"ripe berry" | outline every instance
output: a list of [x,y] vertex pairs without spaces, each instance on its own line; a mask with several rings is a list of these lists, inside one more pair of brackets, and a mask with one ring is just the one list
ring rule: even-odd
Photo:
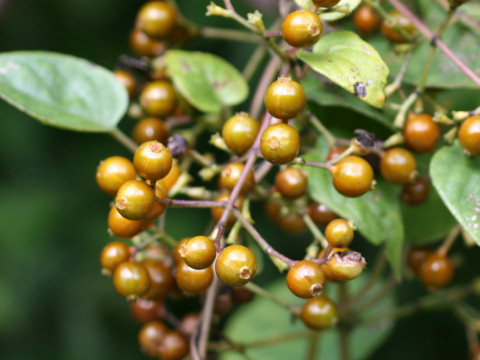
[[440,136],[440,130],[439,126],[429,114],[411,114],[408,118],[404,126],[403,131],[404,142],[407,147],[419,153],[431,152],[435,148]]
[[340,2],[340,0],[312,0],[313,4],[317,6],[318,7],[330,8],[334,6]]
[[142,264],[147,270],[149,275],[150,281],[150,286],[148,292],[142,297],[148,300],[161,300],[165,299],[168,294],[172,289],[174,285],[173,277],[168,266],[162,262],[151,259],[146,259]]
[[307,301],[302,308],[301,314],[301,318],[304,323],[310,328],[316,330],[321,330],[329,328],[335,325],[338,320],[338,312],[336,304],[330,299],[325,296],[321,295],[312,298]]
[[124,218],[117,210],[114,205],[110,210],[108,216],[108,228],[112,235],[122,238],[130,238],[138,234],[144,230],[147,226],[147,222],[143,221],[131,220]]
[[413,37],[416,33],[416,27],[411,23],[410,19],[398,11],[397,10],[389,11],[387,20],[383,22],[381,26],[383,34],[387,39],[391,41],[400,43],[407,42],[407,39],[399,32],[394,28],[400,28],[406,33]]
[[131,161],[121,156],[112,156],[100,162],[100,163],[96,171],[96,181],[101,190],[111,196],[115,196],[120,186],[128,180],[134,180],[136,177],[136,171]]
[[425,260],[432,252],[432,251],[427,248],[423,247],[415,247],[417,248],[413,248],[408,252],[407,259],[408,266],[415,272],[418,273],[422,264]]
[[180,360],[184,358],[189,352],[189,344],[188,340],[185,336],[180,333],[176,331],[169,331],[162,339],[158,350],[159,358],[163,360]]
[[281,205],[274,201],[270,199],[267,199],[265,203],[265,210],[266,214],[273,222],[277,222],[280,220],[281,210]]
[[353,21],[355,26],[361,33],[366,34],[371,34],[377,31],[380,25],[381,20],[379,16],[376,12],[371,6],[367,4],[363,4],[356,10],[353,16]]
[[[162,215],[165,210],[166,206],[165,205],[160,203],[160,202],[155,201],[152,209],[149,213],[145,218],[145,220],[153,220],[157,218],[161,215]],[[166,198],[166,190],[163,185],[162,183],[158,182],[155,187],[155,194],[156,198],[162,198],[160,199]]]
[[321,37],[323,30],[323,25],[319,17],[315,12],[304,10],[300,10],[291,13],[282,21],[282,34],[286,42],[293,47],[300,48],[313,46]]
[[402,201],[407,204],[413,206],[418,205],[424,203],[428,199],[429,193],[429,187],[430,187],[428,178],[418,178],[411,183],[404,185],[402,190],[401,197]]
[[214,312],[219,315],[223,316],[227,314],[232,310],[233,306],[233,298],[231,288],[225,288],[225,291],[222,292],[216,296],[214,306]]
[[170,171],[172,167],[172,156],[169,150],[161,143],[157,141],[148,141],[139,146],[134,155],[133,163],[137,172],[144,178],[153,181],[159,180],[166,176]]
[[325,236],[330,246],[337,248],[344,248],[349,246],[353,240],[354,236],[354,232],[356,229],[352,221],[348,221],[344,219],[335,219],[328,224],[325,230]]
[[392,183],[404,185],[413,181],[417,175],[415,158],[408,150],[401,148],[391,148],[384,153],[381,157],[380,164],[380,170],[383,176]]
[[130,247],[126,244],[119,241],[115,241],[110,243],[105,246],[101,253],[100,260],[101,265],[103,274],[111,275],[119,265],[123,262],[127,261],[130,257],[132,253]]
[[[218,184],[220,189],[225,189],[231,192],[239,180],[244,169],[245,165],[241,163],[232,163],[225,167],[222,171],[220,175]],[[241,188],[240,193],[245,194],[251,191],[255,185],[254,171],[250,170],[247,175],[243,183]]]
[[215,268],[217,276],[227,285],[232,287],[245,285],[248,282],[255,276],[257,265],[256,259],[252,251],[246,247],[241,245],[232,245],[223,249],[223,250],[219,255],[216,262],[216,268]]
[[365,260],[360,253],[352,251],[339,251],[331,255],[325,267],[327,268],[330,273],[331,277],[337,282],[341,282],[351,280],[359,276],[366,266]]
[[154,57],[159,55],[163,53],[165,49],[165,45],[163,43],[151,38],[142,31],[137,29],[133,29],[130,34],[129,39],[129,43],[132,50],[135,54],[139,56]]
[[140,180],[131,180],[124,183],[119,189],[115,201],[115,206],[120,214],[127,219],[132,220],[141,220],[146,218],[153,208],[155,201],[155,191],[147,184]]
[[182,318],[178,327],[178,331],[182,333],[183,335],[188,336],[188,337],[193,335],[196,331],[198,327],[200,320],[200,315],[195,313],[191,313],[186,315]]
[[332,146],[329,151],[328,155],[327,156],[327,161],[331,161],[335,159],[347,150],[347,148],[339,146]]
[[169,133],[168,129],[163,121],[157,118],[153,117],[149,117],[141,120],[136,125],[133,130],[132,137],[135,142],[140,145],[145,142],[150,141],[156,140],[166,146]]
[[296,199],[304,195],[306,192],[308,184],[307,181],[307,177],[305,171],[293,167],[285,168],[278,172],[275,178],[275,187],[278,192],[285,198],[290,199]]
[[252,146],[260,128],[259,122],[248,115],[247,113],[241,112],[232,117],[227,120],[222,129],[222,136],[226,144],[232,151],[238,155],[241,155],[247,151]]
[[302,216],[296,212],[291,212],[287,214],[279,217],[278,222],[281,228],[286,231],[289,232],[295,233],[299,233],[305,230],[306,226]]
[[216,255],[216,249],[213,241],[205,236],[196,236],[187,240],[184,244],[180,245],[178,251],[181,257],[183,258],[187,265],[195,269],[204,269],[208,267],[212,264],[215,259]]
[[303,88],[298,82],[294,81],[289,77],[281,76],[278,80],[272,83],[267,90],[265,97],[265,105],[268,111],[273,117],[284,120],[288,120],[296,117],[302,112],[306,104],[306,97]]
[[167,190],[169,190],[173,187],[180,176],[182,172],[182,171],[176,160],[172,160],[172,167],[168,174],[162,179],[161,178],[160,182],[156,184],[158,185],[159,183],[164,185],[165,186]]
[[136,22],[136,27],[143,31],[149,36],[157,38],[164,38],[170,35],[176,24],[176,11],[169,3],[162,1],[150,1],[143,5],[138,12]]
[[252,301],[255,296],[255,294],[249,290],[244,287],[235,287],[231,290],[233,290],[234,302],[237,304],[243,304]]
[[469,155],[476,155],[480,154],[480,115],[476,115],[468,118],[464,121],[460,127],[458,135],[459,140],[465,152]]
[[117,80],[124,86],[128,93],[130,98],[131,98],[135,95],[136,89],[137,84],[136,83],[135,77],[129,72],[125,70],[116,70],[115,69],[114,74]]
[[140,330],[138,336],[138,340],[142,351],[148,355],[154,357],[158,357],[159,355],[158,349],[161,342],[166,335],[170,330],[167,325],[160,321],[156,320],[145,323]]
[[144,266],[133,261],[126,261],[117,266],[113,278],[114,286],[117,292],[128,299],[133,300],[144,295],[148,292],[150,285],[150,278],[147,270]]
[[179,288],[189,294],[193,295],[200,294],[206,291],[211,284],[213,280],[213,270],[211,266],[200,270],[194,269],[189,266],[183,261],[177,265],[175,278]]
[[[328,261],[327,263],[321,264],[321,268],[327,280],[333,282],[343,282],[335,277],[328,266]],[[330,252],[327,260],[332,257],[335,253],[340,252],[350,251],[350,249],[348,248],[333,248]],[[324,258],[325,253],[325,249],[324,249],[318,254],[317,258],[319,259]]]
[[298,154],[300,147],[300,139],[297,131],[291,126],[287,124],[280,123],[269,126],[262,134],[260,147],[262,154],[267,161],[277,165],[286,164],[292,161]]
[[151,116],[163,118],[167,117],[175,111],[177,103],[177,98],[173,87],[168,81],[153,81],[144,87],[140,96],[140,104],[148,115]]
[[[211,211],[212,217],[218,222],[222,216],[225,209],[221,208],[212,208]],[[242,196],[238,196],[234,203],[234,206],[241,210],[243,205],[244,197]],[[231,213],[230,213],[228,219],[227,217],[226,227],[230,227],[235,223],[236,219],[235,215]],[[215,201],[224,201],[224,202],[228,201],[230,194],[228,193],[223,193],[216,198]]]
[[183,262],[184,262],[184,260],[179,251],[180,249],[190,238],[185,238],[177,242],[173,249],[171,254],[172,256],[173,263],[175,266]]
[[323,204],[314,202],[308,207],[308,214],[316,224],[323,227],[327,226],[330,222],[338,217],[333,211]]
[[153,301],[141,299],[136,299],[138,300],[130,302],[130,312],[133,318],[139,323],[144,323],[162,318],[164,316],[165,310],[162,302],[157,301]]
[[418,276],[423,284],[432,290],[444,287],[450,284],[454,274],[454,267],[452,262],[448,257],[437,252],[434,252],[426,257],[422,263],[418,272]]
[[303,260],[298,262],[288,271],[286,279],[287,285],[291,292],[297,296],[303,298],[308,298],[320,295],[322,291],[325,280],[325,276],[319,265],[309,260]]
[[352,197],[357,197],[362,195],[373,188],[374,184],[374,175],[372,167],[367,161],[360,157],[356,156],[347,156],[339,162],[331,167],[330,170],[332,174],[333,184],[338,192],[345,196]]

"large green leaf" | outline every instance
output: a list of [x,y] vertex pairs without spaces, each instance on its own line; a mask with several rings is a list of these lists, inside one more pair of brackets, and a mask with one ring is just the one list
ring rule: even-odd
[[[362,235],[374,245],[386,244],[387,257],[397,277],[401,277],[401,262],[402,246],[404,238],[404,232],[398,196],[399,191],[398,187],[382,179],[378,178],[375,189],[357,198],[346,197],[337,192],[332,183],[331,175],[327,170],[313,167],[306,167],[308,174],[310,195],[316,201],[324,204],[342,217],[353,221]],[[319,153],[307,154],[306,159],[313,161],[325,161],[327,148],[325,143],[321,137],[318,142]]]
[[419,245],[429,243],[437,240],[449,233],[452,228],[458,223],[446,207],[433,186],[432,185],[427,201],[419,205],[413,206],[402,204],[402,214],[405,231],[405,241],[411,244]]
[[236,105],[245,100],[248,94],[248,86],[241,74],[231,64],[219,57],[208,53],[184,51],[178,50],[168,50],[165,56],[165,60],[170,75],[178,91],[195,107],[203,112],[212,113],[217,113],[221,111],[222,107]]
[[432,160],[431,167],[431,175],[433,183],[444,202],[456,219],[480,246],[480,170],[480,156],[470,158],[463,154],[461,146],[457,142],[452,146],[448,146],[444,147],[436,153]]
[[[320,15],[321,18],[326,21],[334,21],[338,20],[347,16],[357,8],[361,2],[361,0],[341,0],[337,5],[333,7],[331,11],[326,12]],[[312,0],[295,0],[296,4],[304,9],[308,10],[312,8],[313,4]],[[340,7],[344,9],[348,9],[348,12],[344,11],[335,11],[335,9]]]
[[356,96],[363,101],[375,107],[380,108],[384,107],[385,99],[384,88],[387,82],[389,70],[377,51],[368,43],[363,40],[356,34],[350,31],[336,31],[325,36],[314,46],[313,52],[303,51],[297,51],[297,57],[307,63],[312,69],[321,74]]
[[119,83],[111,72],[88,61],[67,55],[48,52],[34,51],[19,51],[0,54],[0,96],[5,100],[22,111],[48,125],[77,131],[96,132],[106,132],[115,128],[127,109],[128,103],[128,96],[124,87]]
[[[253,302],[242,307],[231,316],[226,325],[225,333],[233,342],[244,343],[252,342],[283,335],[288,336],[307,329],[300,321],[292,321],[291,315],[284,309],[273,304],[270,300],[263,298],[256,298]],[[350,333],[349,342],[352,360],[368,359],[372,354],[388,337],[393,326],[393,321],[386,320],[373,326],[355,326]],[[286,339],[282,342],[272,345],[247,349],[246,353],[250,359],[261,360],[296,359],[305,359],[308,347],[308,341],[305,337],[297,338]],[[318,340],[318,358],[333,360],[340,359],[340,341],[337,329],[320,332]],[[294,296],[288,289],[283,279],[272,283],[265,289],[291,304],[302,305],[305,301]],[[372,310],[367,310],[364,314],[372,314],[372,311],[388,311],[394,308],[394,302],[392,296],[385,296]],[[365,282],[368,277],[368,273],[364,273],[358,278],[348,284],[350,293],[355,294]],[[233,351],[222,353],[220,360],[245,360],[243,356]],[[327,296],[338,302],[337,294],[338,292],[337,285],[327,285]],[[375,287],[374,292],[381,289],[384,283],[380,280]]]
[[342,107],[350,109],[377,121],[389,129],[393,131],[393,121],[394,115],[386,111],[386,109],[377,109],[370,106],[353,95],[345,91],[341,88],[334,84],[328,84],[324,81],[321,80],[317,74],[309,73],[306,78],[302,80],[302,85],[307,95],[308,100],[313,101],[321,106],[329,106]]

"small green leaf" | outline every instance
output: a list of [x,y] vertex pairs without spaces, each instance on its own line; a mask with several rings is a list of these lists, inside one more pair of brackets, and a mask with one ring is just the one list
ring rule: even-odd
[[105,69],[83,59],[56,53],[36,51],[20,51],[0,54],[0,97],[19,109],[47,125],[78,131],[93,132],[108,132],[115,128],[127,109],[128,103],[128,96],[126,90],[116,79],[113,74]]
[[[246,348],[246,354],[256,360],[305,359],[308,347],[307,329],[299,319],[293,320],[289,312],[276,305],[267,299],[257,297],[254,301],[243,306],[230,317],[226,325],[225,333],[233,342],[241,344],[260,341],[270,338],[285,336],[283,341],[265,346]],[[387,318],[373,326],[356,326],[352,328],[349,338],[350,343],[352,360],[359,360],[368,359],[372,354],[388,337],[393,327],[393,322]],[[333,329],[319,332],[318,345],[318,359],[340,359],[339,335],[337,329]],[[305,301],[294,296],[288,289],[283,279],[271,283],[266,288],[270,293],[293,304],[301,306]],[[394,308],[393,296],[389,295],[384,297],[372,308],[362,314],[366,316],[372,315],[372,312],[387,312]],[[368,273],[364,272],[360,277],[349,283],[349,293],[354,294],[362,287],[368,278]],[[220,360],[241,360],[246,359],[242,355],[233,351],[221,353]],[[338,290],[335,285],[327,287],[327,296],[338,303]],[[374,288],[372,292],[378,292],[385,285],[381,279]],[[294,335],[303,335],[302,337]]]
[[428,200],[419,205],[413,206],[402,204],[402,214],[405,231],[405,241],[411,244],[420,245],[427,244],[435,241],[448,234],[457,223],[457,222],[446,207],[433,186],[431,186]]
[[377,51],[370,45],[353,32],[347,31],[336,31],[325,36],[314,46],[313,52],[303,51],[297,51],[297,57],[305,62],[315,71],[325,76],[363,101],[375,107],[380,108],[384,107],[385,99],[384,88],[387,82],[389,70]]
[[302,80],[302,85],[307,95],[308,100],[313,101],[321,106],[326,106],[345,107],[357,112],[377,121],[389,129],[393,131],[393,121],[394,115],[390,114],[384,109],[377,109],[370,106],[353,95],[345,91],[341,88],[334,84],[328,84],[324,81],[316,74],[309,73],[306,78]]
[[[306,167],[309,181],[309,192],[313,199],[324,204],[342,217],[353,221],[362,235],[374,245],[385,244],[388,259],[398,279],[401,275],[401,257],[404,232],[398,197],[399,187],[378,178],[375,189],[357,198],[348,198],[337,192],[332,183],[331,175],[328,170],[312,167]],[[306,158],[311,161],[324,161],[328,149],[324,140],[320,138],[318,142],[319,153],[306,155]]]
[[[334,21],[338,20],[347,16],[357,8],[361,2],[361,0],[341,0],[338,4],[333,7],[330,11],[325,12],[320,15],[321,18],[326,21]],[[313,4],[312,0],[295,0],[295,3],[302,8],[308,10],[312,8]],[[336,8],[341,8],[346,11],[335,11]]]
[[473,238],[478,245],[480,244],[480,156],[470,158],[463,154],[461,147],[457,141],[453,146],[446,146],[439,150],[433,157],[430,170],[433,183],[442,199],[450,211],[456,219]]
[[248,94],[248,86],[241,74],[231,64],[219,57],[211,54],[198,52],[193,52],[177,50],[170,50],[166,52],[165,59],[168,70],[177,90],[195,107],[203,112],[212,113],[217,113],[221,111],[224,106],[231,106],[236,105],[245,100]]

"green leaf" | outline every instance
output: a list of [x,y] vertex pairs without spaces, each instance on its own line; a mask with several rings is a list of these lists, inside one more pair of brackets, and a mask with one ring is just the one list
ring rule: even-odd
[[119,83],[111,72],[86,60],[67,55],[55,53],[38,51],[20,51],[0,54],[0,97],[27,114],[48,125],[76,131],[95,132],[107,132],[115,128],[127,109],[128,103],[128,96],[124,87]]
[[[427,87],[456,89],[461,88],[469,88],[478,89],[478,85],[462,71],[441,51],[437,48],[426,83]],[[471,44],[478,44],[478,33],[458,21],[449,25],[442,36],[442,40],[472,71],[477,71],[479,66],[478,53],[478,47]],[[421,77],[426,59],[430,50],[430,41],[419,35],[422,42],[413,51],[404,76],[404,82],[416,85]],[[378,50],[389,67],[392,74],[398,74],[403,59],[402,55],[396,54],[393,50],[392,44],[385,40],[383,36],[379,35],[369,40],[372,45]],[[445,17],[446,13],[437,2],[429,0],[417,0],[418,5],[428,26],[432,29],[438,27]],[[480,12],[480,4],[475,1],[458,8],[462,12],[474,16]]]
[[[357,8],[361,2],[361,0],[341,0],[338,4],[331,9],[331,11],[327,11],[321,14],[320,16],[323,20],[328,21],[334,21],[338,20],[347,16]],[[295,3],[302,8],[308,10],[312,8],[313,4],[312,0],[295,0]],[[349,11],[335,11],[336,8],[341,8]]]
[[363,101],[375,107],[380,108],[384,107],[385,99],[384,88],[387,82],[389,70],[377,51],[368,43],[363,40],[355,33],[348,31],[336,31],[321,38],[319,42],[315,45],[312,52],[302,50],[297,52],[297,57],[307,63],[312,69],[328,78]]
[[384,109],[377,109],[370,106],[353,95],[345,91],[334,84],[328,84],[317,76],[316,74],[309,73],[306,78],[302,80],[302,85],[307,95],[308,100],[313,101],[319,105],[326,106],[344,107],[355,111],[377,121],[389,129],[393,131],[393,121],[394,115],[390,114]]
[[[308,173],[310,195],[316,201],[324,204],[342,217],[353,221],[362,235],[374,245],[385,244],[388,259],[398,279],[401,275],[401,265],[402,246],[404,238],[404,232],[398,196],[399,191],[398,187],[382,179],[378,179],[374,190],[370,191],[358,198],[348,198],[337,192],[332,183],[331,175],[328,170],[312,167],[305,167]],[[321,137],[318,142],[319,152],[309,154],[305,157],[310,161],[324,161],[328,148],[325,142]]]
[[[308,337],[293,337],[307,329],[300,320],[292,321],[291,314],[267,299],[258,297],[251,303],[243,306],[230,317],[226,325],[225,333],[233,341],[240,344],[259,341],[269,338],[284,336],[288,337],[283,341],[272,345],[257,347],[252,347],[246,350],[247,355],[256,360],[305,359],[308,347]],[[389,336],[394,323],[390,320],[385,320],[372,326],[364,326],[360,325],[353,328],[349,336],[352,360],[368,359],[372,354]],[[318,359],[340,359],[340,341],[337,329],[319,332],[318,345]],[[288,289],[283,279],[271,283],[265,289],[292,304],[301,306],[305,301],[294,296]],[[366,316],[378,311],[386,312],[394,308],[394,298],[390,295],[383,298],[374,308],[363,313]],[[364,272],[358,279],[348,283],[349,293],[356,294],[368,278],[368,273]],[[222,353],[220,360],[245,360],[243,356],[233,351]],[[337,285],[327,286],[327,296],[338,302],[337,296],[338,290]],[[374,288],[373,292],[380,291],[385,284],[380,280]]]
[[241,74],[231,64],[219,57],[211,54],[198,52],[193,52],[177,50],[170,50],[166,52],[165,59],[168,70],[177,90],[195,107],[203,112],[212,113],[217,113],[221,111],[224,106],[231,106],[236,105],[244,101],[248,94],[248,86]]
[[405,241],[411,244],[421,245],[433,242],[448,234],[457,223],[455,219],[448,210],[439,196],[435,188],[432,185],[427,201],[419,205],[413,206],[402,203],[402,214],[405,231]]
[[461,147],[457,141],[453,146],[447,146],[437,151],[432,160],[431,167],[431,175],[433,183],[442,199],[455,218],[472,237],[479,246],[480,244],[480,231],[479,227],[480,221],[480,156],[470,158],[463,154]]

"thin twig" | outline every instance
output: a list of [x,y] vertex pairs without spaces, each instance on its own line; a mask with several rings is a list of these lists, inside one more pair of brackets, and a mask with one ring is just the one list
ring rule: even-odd
[[395,8],[411,20],[412,24],[418,29],[431,41],[433,40],[438,48],[457,65],[457,67],[461,70],[471,79],[478,85],[480,86],[480,77],[475,74],[466,64],[462,62],[450,48],[442,41],[436,38],[434,32],[432,31],[418,18],[404,5],[398,0],[388,0]]

